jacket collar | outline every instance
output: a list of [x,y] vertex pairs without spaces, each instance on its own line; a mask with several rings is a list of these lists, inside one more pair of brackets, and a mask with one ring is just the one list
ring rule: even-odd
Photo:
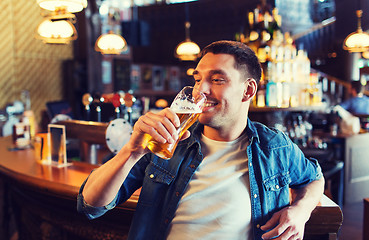
[[251,143],[253,140],[254,137],[260,144],[259,136],[257,131],[257,127],[256,129],[254,122],[252,121],[248,118],[248,120],[246,128],[246,132],[248,137]]
[[[203,131],[204,127],[204,125],[203,125],[197,121],[190,127],[191,136],[188,141],[188,146],[190,146],[195,143],[200,143],[201,135]],[[246,133],[251,143],[254,137],[259,143],[259,136],[257,130],[253,121],[251,121],[248,117],[248,120],[246,128]]]
[[[201,135],[203,131],[204,125],[203,125],[197,121],[189,128],[191,135],[189,138],[178,144],[177,148],[190,149],[194,145],[198,148],[199,152],[198,152],[202,157],[200,139],[201,141]],[[153,154],[152,155],[154,164],[165,168],[172,176],[176,176],[180,166],[185,156],[181,154],[175,154],[171,160],[165,160],[161,159]],[[246,133],[250,142],[250,144],[254,137],[259,143],[259,137],[257,132],[257,128],[254,123],[248,118],[248,123],[246,127]]]

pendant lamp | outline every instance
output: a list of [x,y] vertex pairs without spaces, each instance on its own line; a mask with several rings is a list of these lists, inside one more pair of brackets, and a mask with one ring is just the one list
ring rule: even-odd
[[37,0],[37,4],[42,8],[50,11],[54,11],[60,8],[64,8],[66,11],[71,13],[83,11],[82,10],[87,7],[87,0]]
[[185,22],[186,37],[185,41],[184,41],[177,45],[174,56],[176,57],[183,61],[194,61],[199,57],[200,49],[200,48],[195,42],[191,41],[189,36],[190,22],[188,21]]
[[67,13],[63,14],[58,13],[54,12],[50,16],[46,17],[40,24],[37,29],[37,34],[38,32],[37,38],[41,39],[44,43],[57,44],[67,44],[71,41],[77,39],[78,35],[76,29],[73,24],[75,20],[74,14]]
[[369,50],[369,34],[363,31],[361,27],[361,24],[362,10],[357,10],[356,13],[358,20],[358,30],[348,35],[345,39],[343,43],[343,49],[348,51],[351,52],[364,52]]
[[362,55],[364,58],[369,59],[369,50],[368,50],[364,52],[363,51]]
[[113,31],[108,31],[110,32],[106,34],[102,34],[97,40],[95,44],[95,50],[102,53],[103,54],[119,54],[124,51],[127,45],[126,41],[123,37],[119,35],[114,33]]

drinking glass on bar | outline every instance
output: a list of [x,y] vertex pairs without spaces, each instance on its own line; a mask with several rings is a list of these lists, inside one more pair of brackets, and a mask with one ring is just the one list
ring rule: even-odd
[[168,143],[160,143],[156,141],[150,136],[148,134],[149,139],[147,145],[150,151],[151,151],[158,156],[164,159],[169,159],[172,157],[179,140],[182,136],[193,123],[197,120],[199,116],[202,111],[203,106],[206,101],[206,98],[204,94],[194,87],[186,86],[178,93],[171,105],[170,108],[172,110],[177,114],[180,120],[180,126],[177,130],[178,136],[178,140],[172,144]]

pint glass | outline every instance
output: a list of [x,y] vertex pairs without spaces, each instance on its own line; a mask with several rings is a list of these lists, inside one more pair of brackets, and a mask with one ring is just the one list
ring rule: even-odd
[[186,131],[197,119],[202,111],[203,106],[206,101],[205,95],[201,92],[193,87],[189,86],[185,87],[178,93],[170,107],[178,116],[180,120],[180,126],[177,130],[178,136],[178,140],[172,144],[166,143],[160,143],[151,138],[152,137],[148,135],[150,139],[148,140],[147,147],[155,154],[160,157],[164,159],[169,159],[172,157],[179,140]]

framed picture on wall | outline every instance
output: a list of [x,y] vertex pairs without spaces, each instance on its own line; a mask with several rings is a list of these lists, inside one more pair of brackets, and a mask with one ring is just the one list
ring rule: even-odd
[[156,91],[164,90],[165,78],[165,72],[163,67],[159,66],[153,66],[152,69],[152,86],[153,90],[158,90]]
[[146,65],[141,65],[141,81],[140,88],[143,90],[152,90],[152,66],[148,64],[144,64]]
[[130,60],[126,59],[114,59],[113,62],[113,71],[114,87],[114,91],[118,91],[121,90],[126,91],[130,90],[131,86],[130,87],[131,81],[130,77],[131,69],[131,64]]
[[141,76],[141,69],[140,65],[133,64],[131,67],[131,73],[130,77],[131,83],[131,90],[138,90],[140,88]]
[[181,78],[180,76],[181,72],[179,67],[172,66],[168,68],[168,79],[167,77],[169,89],[177,92],[178,91],[181,89]]
[[103,84],[111,84],[112,80],[112,66],[111,61],[106,60],[102,60],[102,80]]

